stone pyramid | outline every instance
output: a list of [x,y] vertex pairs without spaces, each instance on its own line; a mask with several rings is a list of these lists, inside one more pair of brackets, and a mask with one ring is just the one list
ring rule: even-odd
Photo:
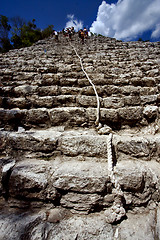
[[[106,239],[142,239],[149,240],[160,239],[160,124],[160,93],[160,43],[144,42],[122,42],[115,39],[99,36],[90,36],[82,45],[76,32],[71,42],[60,33],[58,42],[53,38],[42,40],[30,47],[11,51],[5,54],[0,54],[0,179],[0,204],[1,208],[0,223],[0,239],[5,240],[22,239],[37,240]],[[84,73],[83,68],[93,84],[92,86]],[[93,86],[98,96],[97,100]],[[98,110],[98,100],[100,105]],[[97,113],[99,118],[97,123]]]

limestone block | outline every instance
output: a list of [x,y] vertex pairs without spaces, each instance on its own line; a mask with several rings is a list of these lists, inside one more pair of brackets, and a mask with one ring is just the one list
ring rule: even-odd
[[146,87],[140,88],[140,95],[141,95],[144,96],[142,95],[148,96],[146,95],[151,95],[156,96],[154,95],[158,94],[158,86],[154,86],[156,87]]
[[58,76],[59,75],[51,74],[53,73],[49,73],[47,74],[43,74],[42,77],[41,81],[41,85],[45,86],[58,85],[59,85],[60,80]]
[[140,97],[138,96],[125,96],[124,99],[124,103],[126,107],[127,105],[130,106],[140,105],[141,101]]
[[97,101],[95,96],[90,96],[80,95],[82,96],[77,96],[76,100],[79,105],[85,107],[97,107]]
[[142,119],[143,108],[142,107],[138,107],[139,106],[135,107],[130,107],[120,108],[118,111],[120,117],[124,122],[129,121],[137,121]]
[[127,86],[119,87],[120,94],[121,93],[125,95],[130,95],[134,96],[137,95],[138,96],[140,92],[141,88],[139,86],[135,86],[129,85]]
[[54,97],[53,100],[53,106],[57,106],[61,107],[65,106],[68,107],[72,107],[76,106],[76,96],[74,95],[59,95],[61,96]]
[[107,136],[92,135],[86,134],[79,134],[81,135],[73,136],[75,135],[61,137],[61,138],[59,141],[59,149],[63,154],[71,156],[76,156],[80,154],[88,156],[106,156],[107,154]]
[[78,95],[80,93],[81,89],[77,87],[61,87],[61,94],[64,95]]
[[145,86],[141,80],[142,78],[137,76],[135,71],[135,74],[131,79],[130,81],[133,86],[137,87],[142,86],[140,87]]
[[125,138],[123,141],[121,138],[121,140],[117,142],[117,150],[118,152],[122,152],[128,155],[139,158],[146,157],[148,157],[150,153],[150,145],[148,141],[142,138],[135,139],[129,138],[130,139]]
[[50,188],[49,185],[49,177],[50,177],[47,170],[47,165],[44,161],[38,162],[34,162],[34,164],[32,164],[26,161],[27,162],[21,162],[15,166],[11,174],[9,182],[9,192],[12,197],[24,197],[30,199],[44,200],[48,199],[55,200],[57,193],[56,189],[54,187]]
[[13,108],[17,107],[21,109],[26,109],[27,107],[27,109],[31,107],[31,103],[30,100],[23,97],[19,97],[17,98],[11,98],[7,99],[7,105],[9,108]]
[[80,80],[78,77],[78,84],[81,88],[82,87],[90,86],[90,84],[88,80],[89,79],[84,78],[80,78]]
[[[78,216],[73,215],[73,216],[62,221],[60,221],[60,223],[53,226],[52,224],[49,228],[49,240],[55,239],[59,240],[63,239],[67,240],[76,239],[76,238],[80,240],[88,239],[92,239],[94,240],[98,239],[103,240],[113,240],[114,238],[114,231],[111,225],[107,223],[104,217],[104,214],[90,214],[92,215]],[[37,236],[38,232],[38,230],[34,228],[33,234],[30,235],[32,236]],[[40,230],[42,231],[44,227],[43,225]],[[34,240],[35,238],[30,239]]]
[[94,125],[96,120],[97,109],[95,108],[86,108],[86,118],[90,121],[88,122],[93,122]]
[[32,80],[36,74],[35,72],[23,72],[17,73],[16,70],[13,74],[13,80],[19,81],[28,80]]
[[143,85],[147,87],[154,87],[155,85],[155,81],[154,77],[143,77],[141,81],[142,81]]
[[2,96],[7,97],[11,94],[12,95],[13,90],[12,92],[13,88],[12,86],[4,86],[0,88],[1,97]]
[[51,177],[50,181],[52,184],[53,188],[60,189],[62,190],[80,193],[101,193],[106,190],[107,186],[107,184],[110,180],[109,179],[108,173],[107,166],[104,162],[100,164],[96,162],[94,163],[89,161],[85,162],[85,161],[80,162],[76,161],[71,161],[69,162],[64,162],[59,164],[55,166],[55,168],[50,170],[51,172]]
[[54,98],[52,96],[48,96],[40,97],[37,95],[35,95],[31,97],[30,96],[29,100],[33,107],[44,108],[42,107],[51,108],[53,106]]
[[58,95],[60,90],[59,86],[43,86],[38,89],[38,94],[41,96],[53,96]]
[[[82,87],[80,93],[82,94],[80,95],[94,96],[95,94],[94,90],[92,86],[85,86],[87,87]],[[97,87],[96,85],[96,89],[98,93]],[[99,96],[99,93],[98,94]]]
[[0,109],[0,126],[3,127],[9,124],[8,128],[10,129],[14,128],[15,129],[22,124],[22,122],[24,118],[25,112],[17,109],[6,110]]
[[35,152],[51,152],[55,150],[57,145],[57,137],[53,134],[52,138],[47,132],[45,137],[45,131],[44,133],[40,131],[39,132],[35,132],[29,133],[31,132],[15,133],[11,133],[6,136],[6,140],[8,141],[8,146],[9,146],[15,150],[19,150]]
[[85,194],[73,193],[69,193],[65,195],[61,198],[61,205],[66,208],[70,208],[75,210],[78,211],[84,211],[88,213],[88,212],[93,210],[96,205],[98,205],[99,201],[101,200],[101,196],[97,194]]
[[[124,191],[137,192],[142,191],[144,187],[144,180],[145,170],[139,167],[138,168],[138,164],[131,162],[130,162],[127,164],[123,162],[123,166],[122,163],[118,165],[117,166],[115,169],[115,175],[117,180],[120,185],[122,190]],[[128,168],[126,167],[129,166]]]
[[[50,64],[50,61],[49,64],[45,64],[45,67],[42,67],[42,65],[39,69],[39,72],[44,73],[57,73],[58,71],[58,67],[53,66],[53,64]],[[46,60],[45,61],[46,63]]]
[[146,95],[144,96],[140,96],[141,100],[142,105],[143,104],[147,104],[156,103],[157,99],[157,95]]
[[143,115],[144,114],[146,118],[150,119],[155,118],[158,116],[158,107],[156,106],[146,106],[143,111]]
[[112,85],[104,85],[104,87],[102,87],[102,91],[104,92],[104,96],[109,96],[113,94],[118,94],[120,89],[119,88],[119,87]]
[[60,85],[63,86],[72,86],[77,85],[77,79],[75,78],[69,78],[65,79],[64,78],[60,79]]
[[25,119],[25,125],[38,125],[40,124],[46,126],[50,119],[49,118],[48,112],[46,108],[40,108],[38,109],[31,109],[27,111],[26,110]]
[[83,108],[73,107],[63,107],[59,108],[54,108],[54,109],[50,111],[51,118],[51,122],[52,126],[60,125],[77,126],[78,126],[86,122],[87,119],[86,118],[85,110]]
[[103,122],[107,124],[109,122],[114,123],[112,124],[119,122],[118,110],[114,109],[108,109],[102,108],[100,112],[101,116],[102,123]]
[[148,77],[152,77],[159,76],[159,69],[153,69],[147,72],[148,73]]
[[124,107],[124,99],[123,98],[115,97],[109,97],[107,98],[103,98],[104,107],[107,108],[119,108]]
[[37,86],[27,85],[21,85],[23,86],[18,86],[13,89],[15,90],[13,90],[15,95],[18,96],[24,96],[34,94],[37,90]]

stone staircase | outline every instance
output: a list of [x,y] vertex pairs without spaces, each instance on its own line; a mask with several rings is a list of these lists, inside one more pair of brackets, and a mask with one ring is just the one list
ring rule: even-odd
[[[1,180],[0,193],[1,216],[0,223],[1,229],[0,239],[25,239],[29,240],[40,239],[50,240],[55,239],[150,239],[160,239],[159,203],[160,199],[160,148],[159,109],[160,96],[159,92],[160,84],[160,43],[142,42],[122,42],[110,38],[93,36],[87,39],[83,46],[80,42],[76,33],[71,42],[82,59],[84,68],[95,86],[100,99],[100,127],[95,126],[97,107],[97,103],[94,91],[92,87],[82,71],[79,60],[68,40],[60,33],[58,43],[52,38],[37,42],[32,47],[10,51],[0,55],[0,164],[1,168],[0,175]],[[108,133],[112,133],[112,150],[113,174],[119,188],[118,192],[108,167]],[[141,228],[142,221],[147,232],[142,233]],[[5,227],[10,218],[9,228]],[[8,238],[4,237],[8,234]]]

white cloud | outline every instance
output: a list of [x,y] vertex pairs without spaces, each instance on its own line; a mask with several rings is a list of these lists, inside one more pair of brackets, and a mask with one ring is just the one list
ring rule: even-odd
[[79,22],[75,17],[74,15],[70,14],[68,15],[67,16],[67,17],[69,20],[66,24],[65,28],[72,27],[74,27],[75,31],[79,31],[78,30],[83,28],[83,23],[80,19]]
[[100,34],[118,39],[126,40],[135,39],[139,35],[146,31],[150,30],[154,32],[151,34],[155,37],[160,36],[158,31],[160,27],[160,0],[120,0],[115,4],[107,4],[104,0],[99,7],[96,21],[93,22],[90,30],[91,32]]
[[158,24],[157,24],[155,29],[152,33],[151,38],[155,38],[155,39],[160,37],[160,23]]

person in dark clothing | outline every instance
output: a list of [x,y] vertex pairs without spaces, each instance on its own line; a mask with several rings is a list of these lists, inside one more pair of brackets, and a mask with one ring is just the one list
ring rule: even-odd
[[79,35],[79,36],[81,40],[82,44],[84,44],[84,40],[85,34],[83,30],[81,28]]

